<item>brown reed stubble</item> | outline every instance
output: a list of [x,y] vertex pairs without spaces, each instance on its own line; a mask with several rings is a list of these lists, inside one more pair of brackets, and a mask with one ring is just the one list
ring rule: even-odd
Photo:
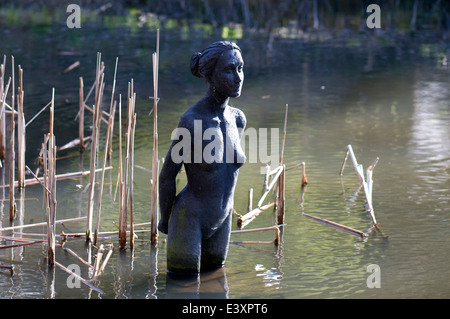
[[100,125],[100,119],[102,118],[101,111],[101,103],[103,95],[104,83],[104,65],[101,61],[101,55],[99,52],[97,55],[96,79],[95,92],[95,100],[93,116],[93,128],[91,138],[90,170],[90,175],[88,199],[87,224],[86,227],[86,240],[91,242],[93,233],[92,228],[94,205],[94,201],[96,178],[97,159]]
[[11,123],[10,146],[10,156],[9,160],[10,166],[10,174],[9,179],[10,183],[9,194],[9,214],[10,220],[13,220],[15,216],[16,208],[14,193],[14,186],[15,164],[14,166],[15,160],[15,150],[14,152],[15,144],[15,121],[14,117],[15,97],[15,85],[14,62],[14,58],[12,55],[12,89],[11,106],[12,110],[11,119]]
[[[108,155],[108,151],[111,141],[110,137],[112,134],[112,129],[114,120],[116,105],[114,101],[115,88],[116,84],[116,76],[117,72],[118,58],[116,60],[112,92],[111,97],[110,110],[109,114],[110,114],[108,122],[107,131],[105,142],[104,154],[102,168],[102,173],[100,182],[100,186],[98,198],[96,224],[94,234],[94,244],[97,244],[98,233],[100,225],[100,220],[102,199],[104,182],[106,164]],[[98,124],[100,126],[100,120]]]
[[5,75],[6,59],[6,55],[4,55],[3,62],[0,66],[0,97],[2,100],[0,112],[0,160],[4,160],[6,153],[6,132],[5,111],[5,101],[6,97],[5,90],[4,84],[5,86]]
[[45,139],[44,146],[44,189],[46,202],[48,247],[48,265],[52,267],[55,265],[56,228],[56,154],[56,145],[53,127],[54,127],[54,97],[55,91],[53,88],[52,93],[52,100],[50,110],[50,125],[48,137]]
[[158,81],[159,59],[159,28],[157,34],[156,52],[152,54],[153,68],[153,78],[154,90],[153,103],[154,101],[153,110],[153,118],[154,122],[153,133],[153,142],[152,165],[152,191],[151,214],[151,242],[156,243],[158,238],[157,225],[158,203],[158,173],[159,169],[158,152],[158,141],[157,118],[157,107],[159,99],[158,98]]

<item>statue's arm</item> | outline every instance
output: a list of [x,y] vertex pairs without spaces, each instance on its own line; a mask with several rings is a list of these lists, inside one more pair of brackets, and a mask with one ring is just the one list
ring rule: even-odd
[[245,129],[247,120],[246,119],[245,114],[240,110],[236,108],[235,110],[236,118],[236,123],[239,133],[239,138],[242,138],[243,133]]
[[[176,177],[184,162],[178,159],[174,160],[172,156],[172,150],[176,144],[180,142],[180,135],[176,138],[174,138],[171,146],[165,158],[164,163],[159,176],[159,197],[160,213],[161,217],[157,228],[162,232],[166,234],[168,233],[168,225],[172,211],[176,196]],[[184,115],[180,120],[178,128],[186,128],[188,123]]]
[[176,177],[181,168],[182,163],[174,163],[172,159],[171,154],[172,147],[171,147],[165,158],[164,164],[161,170],[159,178],[159,193],[160,215],[161,215],[160,220],[158,226],[159,231],[167,234],[168,230],[168,224],[172,210],[176,195]]

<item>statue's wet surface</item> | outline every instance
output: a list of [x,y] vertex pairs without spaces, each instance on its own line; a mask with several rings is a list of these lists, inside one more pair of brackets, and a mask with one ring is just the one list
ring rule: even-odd
[[[191,70],[194,75],[205,79],[208,84],[208,89],[205,96],[183,114],[178,124],[177,133],[172,135],[173,142],[165,159],[159,179],[159,194],[161,217],[158,228],[162,232],[168,234],[167,259],[167,268],[171,273],[194,274],[223,266],[227,255],[231,226],[234,191],[237,181],[239,168],[245,161],[245,155],[239,144],[246,124],[246,118],[242,111],[228,105],[229,99],[240,96],[243,83],[243,61],[240,49],[235,43],[220,41],[212,44],[200,53],[195,53],[191,59]],[[188,183],[180,193],[176,195],[176,176],[184,164]]]

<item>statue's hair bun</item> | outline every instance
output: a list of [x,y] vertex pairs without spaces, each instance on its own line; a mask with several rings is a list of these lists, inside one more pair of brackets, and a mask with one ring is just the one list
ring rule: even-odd
[[202,77],[202,76],[199,69],[199,61],[202,54],[199,52],[195,52],[191,57],[190,66],[191,72],[194,76],[198,77]]

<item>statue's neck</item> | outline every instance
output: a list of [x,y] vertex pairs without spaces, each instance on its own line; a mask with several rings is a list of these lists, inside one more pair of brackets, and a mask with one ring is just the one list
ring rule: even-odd
[[205,106],[206,107],[211,111],[215,113],[223,113],[227,106],[229,101],[229,97],[219,94],[214,88],[210,87],[209,88],[204,98]]

